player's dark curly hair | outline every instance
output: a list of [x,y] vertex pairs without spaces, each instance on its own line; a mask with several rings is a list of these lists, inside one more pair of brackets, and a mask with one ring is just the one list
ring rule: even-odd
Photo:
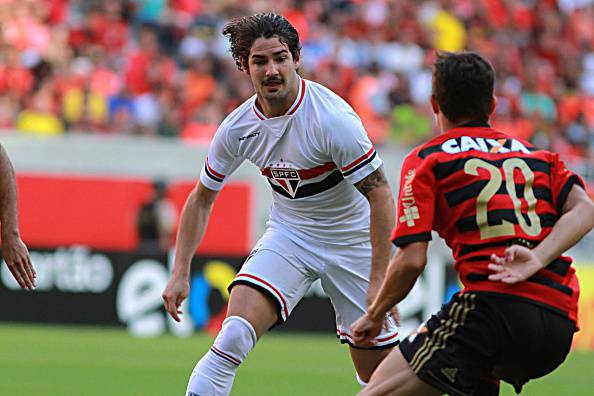
[[495,78],[495,71],[489,62],[478,54],[470,52],[453,53],[449,52],[438,52],[433,67],[433,93],[443,114],[452,122],[467,119],[474,121],[487,122],[491,114],[493,102],[493,94]]
[[277,36],[282,43],[288,46],[294,60],[299,60],[301,47],[297,30],[282,16],[274,13],[259,13],[254,15],[233,19],[222,29],[222,34],[229,38],[231,45],[231,52],[238,68],[242,71],[247,69],[247,62],[252,45],[259,37],[268,38]]

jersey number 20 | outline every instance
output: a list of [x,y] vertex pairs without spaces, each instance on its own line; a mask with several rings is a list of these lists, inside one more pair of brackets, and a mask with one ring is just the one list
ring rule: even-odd
[[[511,158],[504,161],[502,166],[505,176],[505,184],[507,192],[513,203],[515,216],[520,227],[528,236],[536,236],[540,234],[542,229],[539,217],[536,212],[537,200],[533,192],[534,174],[525,161],[519,158]],[[487,184],[480,192],[476,201],[476,219],[481,239],[515,235],[514,223],[503,219],[500,224],[489,224],[487,205],[490,200],[497,192],[504,181],[499,168],[483,160],[476,158],[472,158],[466,162],[464,169],[466,174],[478,176],[478,168],[486,169],[490,174],[490,178]],[[528,224],[521,210],[522,203],[516,192],[514,177],[514,169],[518,169],[523,173],[525,181],[524,188],[524,197],[528,205],[527,215],[529,220]]]

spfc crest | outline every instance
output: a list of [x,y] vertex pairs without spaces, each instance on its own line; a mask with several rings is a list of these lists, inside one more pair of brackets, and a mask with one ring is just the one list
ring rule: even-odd
[[294,169],[284,168],[270,168],[271,174],[272,176],[279,184],[291,197],[295,198],[296,193],[298,188],[301,181],[298,171]]

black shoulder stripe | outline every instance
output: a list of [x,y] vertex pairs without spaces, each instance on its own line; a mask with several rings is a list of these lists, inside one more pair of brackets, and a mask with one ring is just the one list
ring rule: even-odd
[[557,213],[561,214],[565,203],[569,193],[572,187],[577,184],[583,188],[585,187],[578,176],[572,175],[570,177],[562,188],[557,198]]
[[437,145],[429,146],[424,148],[418,152],[417,156],[423,159],[424,159],[430,155],[437,152],[442,152],[441,143]]
[[[517,225],[519,222],[513,209],[501,209],[499,210],[492,210],[487,213],[487,220],[489,224],[500,224],[504,220]],[[464,232],[475,231],[479,229],[476,218],[476,215],[460,219],[456,224],[458,232]],[[558,219],[557,215],[549,213],[538,214],[542,228],[543,227],[552,227]],[[529,219],[526,214],[522,213],[524,217],[525,221],[529,223]]]
[[[445,198],[448,204],[448,206],[453,207],[467,200],[477,197],[481,190],[485,187],[488,182],[487,180],[480,180],[461,188],[450,191],[445,194]],[[535,198],[552,203],[552,193],[550,189],[546,187],[542,187],[533,187]],[[517,198],[524,198],[524,192],[525,184],[516,184],[515,187]],[[506,185],[503,182],[496,194],[502,195],[506,195],[508,194]]]
[[419,233],[395,238],[392,242],[395,246],[400,247],[404,246],[408,244],[416,242],[429,241],[432,239],[431,232],[425,232],[423,233]]
[[[507,157],[496,160],[492,160],[474,156],[469,156],[460,158],[450,161],[438,163],[432,168],[436,179],[439,180],[443,179],[459,171],[464,169],[466,162],[471,159],[476,158],[491,164],[497,167],[501,167],[502,163],[506,160],[514,157]],[[533,158],[523,157],[517,157],[525,161],[531,170],[535,172],[542,172],[550,175],[550,169],[551,165],[545,161]]]
[[378,152],[374,151],[371,156],[360,163],[351,169],[343,173],[344,177],[350,175],[354,173],[365,166],[366,165],[373,161],[373,160],[376,156]]

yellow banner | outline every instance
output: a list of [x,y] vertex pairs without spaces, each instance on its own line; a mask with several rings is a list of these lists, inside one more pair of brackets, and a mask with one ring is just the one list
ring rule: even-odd
[[580,331],[574,335],[573,349],[590,350],[594,350],[594,263],[579,262],[574,264],[579,279],[580,289],[579,307],[578,316]]

